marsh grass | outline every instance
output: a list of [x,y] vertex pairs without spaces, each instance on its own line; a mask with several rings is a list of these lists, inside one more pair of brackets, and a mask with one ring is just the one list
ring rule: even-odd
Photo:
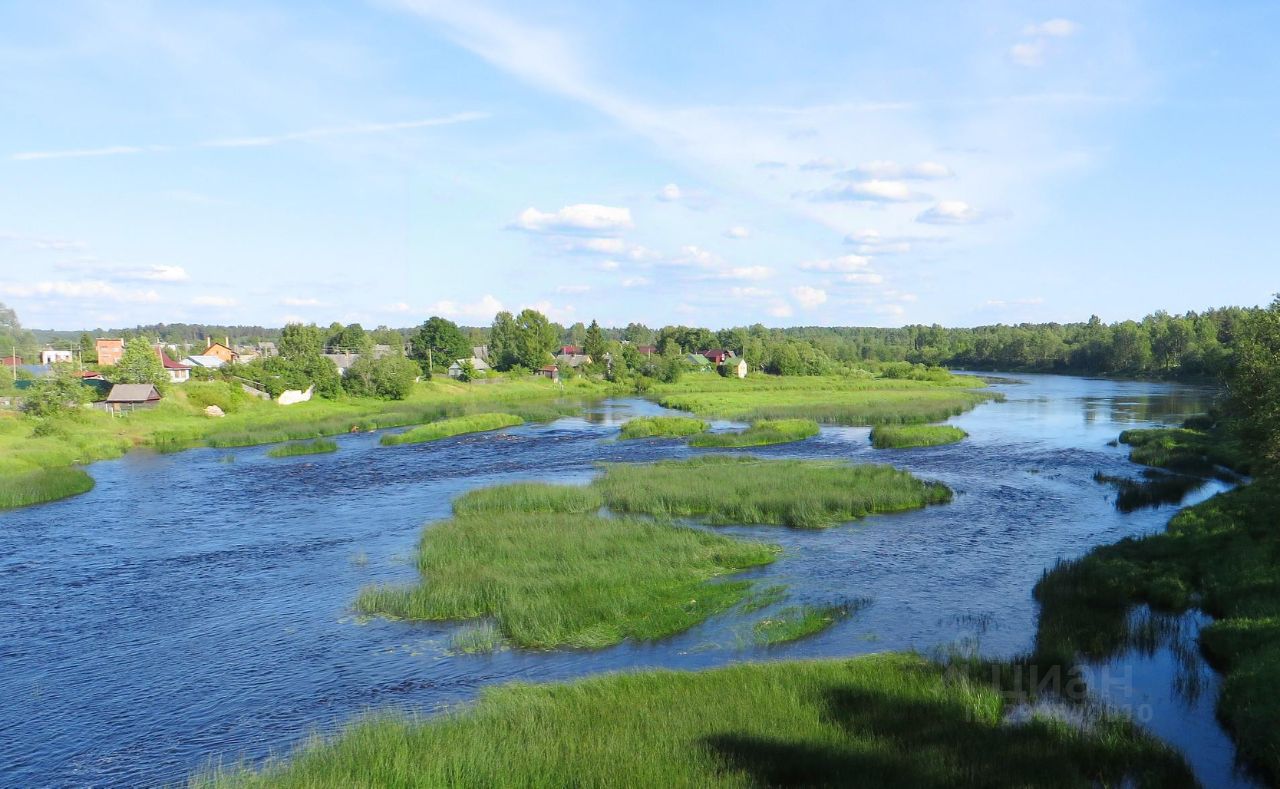
[[0,509],[10,509],[52,501],[88,492],[94,487],[94,480],[82,469],[71,467],[44,468],[8,475],[0,476]]
[[762,589],[753,591],[751,595],[745,599],[740,608],[743,613],[753,613],[778,603],[785,599],[787,595],[788,587],[784,585],[772,585]]
[[418,426],[399,434],[384,434],[379,441],[384,446],[388,446],[433,441],[461,434],[490,431],[516,426],[525,423],[522,417],[505,413],[484,413],[446,419]]
[[308,455],[332,453],[338,450],[338,444],[332,440],[322,439],[317,439],[309,442],[289,443],[274,447],[266,453],[268,457],[279,458]]
[[786,443],[800,441],[819,434],[820,430],[818,424],[810,419],[795,419],[763,420],[755,421],[747,430],[717,433],[708,433],[696,436],[689,441],[691,446],[703,448],[738,448]]
[[453,651],[464,654],[490,654],[501,649],[505,642],[501,632],[493,623],[485,622],[475,625],[466,626],[457,631],[451,638],[451,647]]
[[794,641],[816,634],[830,627],[837,621],[849,615],[849,608],[842,606],[827,606],[819,607],[802,605],[785,608],[757,622],[753,628],[753,640],[759,646],[771,646]]
[[624,440],[658,437],[681,437],[700,433],[708,429],[708,424],[703,420],[684,417],[641,417],[630,420],[623,424],[619,437]]
[[522,482],[471,490],[453,501],[453,512],[458,515],[472,515],[482,513],[590,513],[599,510],[603,503],[600,493],[593,487],[564,485],[530,482]]
[[907,472],[881,465],[851,465],[833,462],[790,460],[764,460],[748,456],[707,455],[687,460],[663,461],[651,464],[606,464],[603,476],[596,483],[609,507],[618,512],[641,513],[662,517],[701,517],[713,524],[778,524],[798,528],[824,528],[877,513],[897,512],[950,501],[952,492],[941,483],[921,481]]
[[878,449],[926,447],[944,445],[958,442],[969,436],[964,430],[950,425],[878,425],[872,429],[870,438],[874,447]]
[[600,676],[565,684],[513,684],[482,690],[478,704],[426,720],[383,714],[356,721],[329,742],[316,738],[285,762],[272,762],[256,773],[242,768],[197,775],[194,786],[336,787],[367,786],[692,787],[833,786],[895,787],[1092,786],[1185,787],[1195,782],[1178,754],[1124,719],[1103,715],[1084,727],[1040,715],[1016,726],[1004,722],[1011,705],[987,678],[998,670],[973,670],[974,680],[917,656],[887,653],[846,660],[753,662],[697,672],[656,670]]
[[1126,513],[1135,511],[1139,509],[1179,503],[1191,492],[1205,485],[1205,479],[1192,475],[1164,473],[1153,469],[1145,469],[1140,479],[1107,475],[1100,471],[1095,473],[1094,481],[1111,486],[1117,491],[1115,505],[1117,510]]
[[753,377],[741,380],[707,376],[689,377],[680,383],[660,385],[653,390],[663,406],[692,412],[698,416],[751,422],[761,419],[810,419],[819,423],[847,425],[909,424],[941,421],[964,412],[987,400],[1000,399],[1000,394],[981,390],[982,381],[965,376],[952,376],[944,383],[891,379],[871,379],[833,376]]
[[[1235,482],[1234,474],[1223,474],[1222,468],[1243,474],[1249,473],[1250,464],[1238,442],[1224,431],[1214,432],[1183,427],[1129,430],[1120,434],[1119,441],[1131,447],[1130,458],[1133,462],[1185,474],[1220,477]],[[1193,420],[1190,424],[1202,424]]]
[[507,639],[519,647],[541,649],[558,647],[601,648],[629,639],[654,640],[678,633],[738,603],[750,591],[750,581],[712,580],[742,569],[772,563],[779,549],[768,544],[736,540],[699,530],[643,520],[560,513],[508,513],[485,510],[429,526],[421,539],[418,563],[423,580],[416,586],[367,588],[360,593],[355,605],[362,613],[414,620],[457,620],[491,618]]

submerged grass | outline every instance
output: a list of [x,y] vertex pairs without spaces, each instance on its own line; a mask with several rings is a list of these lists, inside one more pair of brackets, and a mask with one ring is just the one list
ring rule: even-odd
[[338,444],[331,440],[323,439],[317,439],[309,442],[291,443],[272,448],[266,453],[268,457],[277,458],[330,453],[338,451]]
[[909,424],[941,421],[964,412],[987,400],[1000,398],[998,394],[981,390],[983,383],[978,379],[965,376],[953,376],[943,383],[893,379],[872,379],[831,376],[801,376],[787,377],[759,376],[741,379],[712,376],[688,376],[679,383],[659,385],[653,391],[663,406],[689,411],[699,416],[745,421],[803,418],[826,424],[852,425]]
[[776,546],[732,539],[700,530],[647,521],[558,512],[514,513],[480,509],[476,514],[463,516],[427,527],[421,541],[418,562],[423,581],[412,587],[373,587],[361,591],[355,606],[364,613],[405,619],[434,620],[491,618],[507,639],[524,648],[578,647],[599,649],[628,639],[653,640],[676,634],[739,602],[750,590],[750,581],[708,581],[742,569],[772,562],[777,554]]
[[486,413],[452,418],[421,425],[399,434],[386,434],[381,437],[380,442],[383,446],[388,446],[431,441],[462,434],[495,430],[524,424],[524,418],[515,415],[504,413]]
[[950,425],[911,425],[889,426],[882,425],[874,427],[871,433],[871,442],[876,449],[925,447],[944,445],[958,442],[969,436],[964,430]]
[[742,604],[740,610],[744,613],[753,613],[780,602],[787,597],[788,586],[783,585],[773,585],[753,592]]
[[588,487],[529,482],[524,482],[477,489],[467,492],[453,501],[453,512],[458,515],[469,515],[485,513],[588,513],[597,511],[603,504],[601,496],[595,488]]
[[0,476],[0,509],[16,508],[60,499],[87,492],[94,487],[94,480],[80,468],[62,467],[33,470],[11,475]]
[[195,786],[346,787],[350,786],[739,787],[796,785],[889,787],[1094,786],[1182,787],[1195,784],[1180,756],[1124,719],[1103,716],[1085,727],[1040,715],[1018,725],[1005,722],[1011,705],[991,683],[956,675],[944,666],[912,655],[882,654],[844,660],[750,663],[697,672],[651,671],[601,676],[566,684],[513,684],[482,690],[478,704],[427,720],[380,714],[354,723],[330,741],[315,739],[286,762],[272,762],[257,772],[233,769],[196,776]]
[[758,420],[745,430],[721,433],[708,433],[694,437],[689,442],[691,446],[702,447],[738,448],[795,442],[817,435],[820,431],[817,423],[809,419],[783,419],[781,420]]
[[756,623],[753,628],[753,639],[758,646],[771,646],[794,641],[819,633],[849,614],[849,609],[842,606],[829,606],[819,607],[803,605],[785,608]]
[[625,440],[630,439],[657,437],[679,437],[696,434],[707,430],[708,424],[702,420],[685,417],[639,417],[628,421],[621,428],[620,438]]
[[502,648],[504,641],[501,631],[492,623],[485,622],[476,625],[466,626],[454,634],[451,640],[451,646],[454,651],[464,654],[489,654],[497,651]]
[[610,464],[596,483],[609,507],[617,511],[668,517],[700,517],[713,524],[779,524],[797,528],[823,528],[876,513],[897,512],[950,501],[952,492],[940,483],[921,481],[907,472],[880,465],[851,465],[829,462],[792,460],[764,460],[748,456],[709,455],[681,461],[663,461],[651,464]]

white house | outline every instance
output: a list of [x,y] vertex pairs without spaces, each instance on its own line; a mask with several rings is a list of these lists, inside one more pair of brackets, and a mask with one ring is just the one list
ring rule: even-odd
[[479,372],[487,371],[491,369],[488,363],[478,357],[474,356],[468,359],[457,359],[448,369],[448,376],[452,378],[457,378],[461,376],[463,366],[469,361],[474,371]]
[[73,352],[70,350],[59,350],[47,348],[41,351],[40,358],[40,364],[46,366],[59,363],[69,363],[73,361]]

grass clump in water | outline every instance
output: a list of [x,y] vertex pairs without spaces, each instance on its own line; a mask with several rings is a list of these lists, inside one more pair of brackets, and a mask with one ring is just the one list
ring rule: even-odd
[[322,439],[317,439],[309,442],[301,442],[284,444],[271,449],[266,453],[268,457],[277,458],[330,453],[338,451],[338,444],[332,440]]
[[624,440],[631,439],[658,437],[680,437],[700,433],[708,429],[708,424],[702,420],[686,417],[639,417],[628,421],[621,428],[620,438]]
[[330,741],[315,739],[286,762],[270,763],[259,772],[235,770],[195,777],[195,786],[341,787],[354,786],[485,786],[674,787],[833,786],[898,787],[1093,786],[1185,787],[1195,782],[1178,753],[1122,718],[1103,716],[1084,728],[1040,715],[1016,726],[1005,722],[1012,705],[988,680],[953,676],[946,666],[906,654],[882,654],[843,660],[747,663],[698,672],[658,670],[600,676],[565,684],[514,684],[483,690],[476,705],[427,720],[381,714],[356,722]]
[[413,620],[492,619],[507,639],[520,647],[540,649],[559,647],[601,648],[629,639],[654,640],[678,633],[738,603],[752,587],[750,581],[708,581],[736,571],[773,562],[777,546],[732,539],[695,529],[642,520],[559,513],[515,513],[484,511],[429,526],[421,539],[418,564],[423,580],[416,587],[372,587],[361,591],[355,606],[363,613]]
[[454,634],[451,640],[451,647],[456,652],[464,654],[489,654],[497,651],[502,648],[504,641],[501,631],[491,623],[487,622],[476,625],[468,626],[463,628]]
[[897,512],[950,501],[952,492],[940,483],[922,481],[907,472],[882,465],[851,465],[829,462],[793,460],[763,460],[755,457],[711,455],[680,461],[663,461],[651,464],[610,464],[596,483],[609,507],[620,512],[641,513],[664,517],[700,517],[714,524],[778,524],[798,528],[823,528],[877,513]]
[[944,445],[958,442],[969,436],[964,430],[950,425],[899,425],[895,426],[881,425],[873,428],[871,432],[871,442],[876,449],[925,447]]
[[844,606],[831,606],[819,607],[804,605],[785,608],[775,614],[757,622],[753,628],[753,639],[758,646],[770,646],[798,640],[823,631],[840,619],[849,615],[850,609]]
[[94,480],[82,469],[71,467],[55,467],[27,471],[15,474],[0,476],[0,509],[8,509],[48,502],[88,492],[94,487]]
[[788,588],[784,585],[773,585],[754,592],[743,603],[740,610],[744,613],[753,613],[780,602],[786,598]]
[[446,419],[418,426],[402,433],[383,435],[379,442],[384,446],[388,446],[431,441],[462,434],[495,430],[523,424],[524,419],[515,415],[503,413],[483,413]]
[[597,511],[603,504],[599,491],[591,487],[524,482],[477,489],[467,492],[453,501],[453,512],[458,515],[471,515],[483,513],[588,513]]
[[690,442],[691,446],[708,448],[713,447],[730,447],[737,448],[795,442],[817,435],[820,431],[817,423],[810,419],[781,419],[779,420],[757,420],[747,430],[719,433],[709,433],[694,437]]
[[[1234,475],[1222,473],[1222,468],[1245,474],[1249,473],[1250,464],[1238,442],[1223,430],[1200,430],[1183,427],[1130,430],[1120,433],[1119,441],[1132,447],[1130,458],[1133,462],[1185,474],[1225,477],[1229,481],[1234,481]],[[1195,420],[1190,424],[1201,424]]]

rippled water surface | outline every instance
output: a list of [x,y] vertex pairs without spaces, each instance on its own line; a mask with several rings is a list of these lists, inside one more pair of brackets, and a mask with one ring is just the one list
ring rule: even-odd
[[[1030,590],[1046,567],[1105,542],[1162,529],[1174,506],[1118,513],[1113,489],[1093,482],[1093,473],[1135,475],[1124,448],[1107,445],[1124,428],[1173,423],[1204,408],[1213,392],[1192,387],[1025,375],[996,385],[1008,397],[954,419],[972,438],[945,448],[873,451],[865,428],[829,428],[806,442],[757,450],[760,455],[890,462],[953,487],[955,502],[911,513],[877,517],[821,532],[734,526],[723,531],[776,541],[788,549],[780,561],[750,575],[790,585],[793,601],[832,602],[869,597],[871,605],[815,638],[765,651],[749,645],[750,617],[731,612],[670,640],[594,651],[502,652],[487,657],[450,654],[451,625],[358,621],[348,608],[360,586],[415,579],[412,555],[423,524],[448,514],[450,498],[470,488],[519,479],[586,482],[599,461],[643,461],[692,453],[679,441],[616,442],[617,428],[628,417],[662,410],[641,399],[600,403],[586,417],[412,446],[380,447],[377,435],[340,436],[337,454],[273,460],[260,448],[132,455],[91,467],[98,487],[75,499],[0,515],[0,783],[7,785],[153,784],[179,780],[213,760],[261,759],[372,708],[400,707],[420,711],[471,699],[482,685],[513,680],[548,680],[648,666],[695,669],[744,660],[847,655],[894,649],[928,650],[958,644],[997,657],[1030,648],[1037,614]],[[1195,701],[1174,688],[1176,674],[1190,670],[1159,652],[1116,663],[1114,676],[1128,676],[1108,698],[1144,713],[1153,729],[1187,751],[1207,786],[1248,783],[1233,770],[1234,750],[1211,715],[1216,679],[1207,675]],[[1195,501],[1223,488],[1212,482],[1192,496]]]

